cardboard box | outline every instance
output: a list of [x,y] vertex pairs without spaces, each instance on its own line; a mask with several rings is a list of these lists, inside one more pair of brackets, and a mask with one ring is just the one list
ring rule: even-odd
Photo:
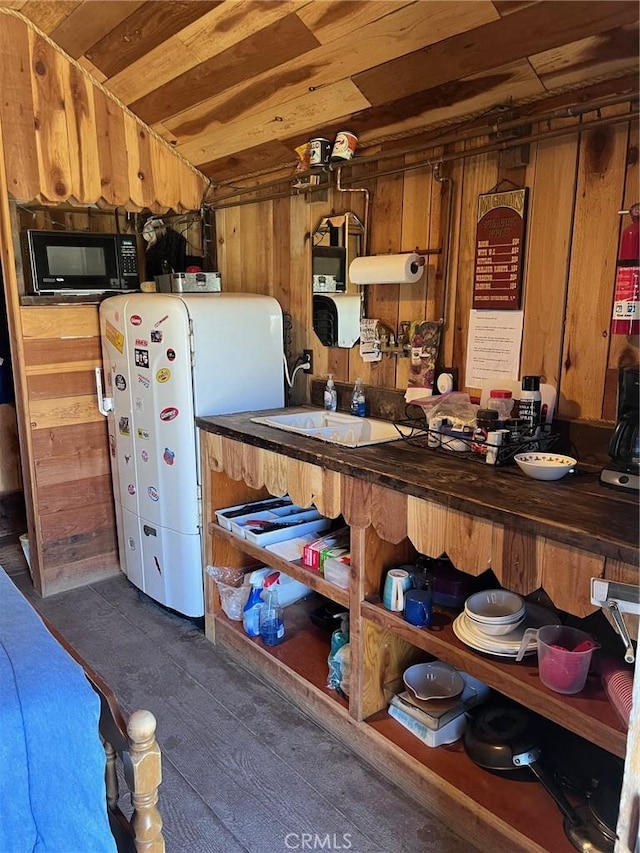
[[350,529],[346,527],[338,530],[334,531],[326,536],[319,538],[305,547],[303,553],[303,561],[304,565],[311,569],[321,572],[323,559],[322,552],[332,548],[346,546],[348,549],[350,537]]

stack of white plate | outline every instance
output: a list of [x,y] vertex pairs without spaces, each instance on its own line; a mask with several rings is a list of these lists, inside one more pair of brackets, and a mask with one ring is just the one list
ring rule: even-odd
[[[512,631],[501,636],[490,636],[479,630],[463,611],[455,620],[452,626],[454,633],[463,643],[477,651],[505,658],[515,658],[517,654],[526,628],[536,628],[557,623],[557,616],[551,611],[537,604],[526,602],[526,614],[524,620]],[[535,652],[537,648],[537,640],[533,637],[528,644],[525,654],[530,654]]]

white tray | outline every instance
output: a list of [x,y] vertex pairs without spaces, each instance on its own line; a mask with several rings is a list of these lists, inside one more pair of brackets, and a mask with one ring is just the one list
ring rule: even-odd
[[[259,533],[247,530],[245,534],[246,540],[256,545],[260,546],[297,537],[305,533],[322,531],[328,529],[331,523],[331,519],[327,519],[322,517],[318,517],[314,520],[305,520],[277,530]],[[296,517],[294,516],[291,521]]]
[[304,510],[303,508],[293,504],[259,512],[252,512],[230,520],[230,528],[231,532],[243,538],[247,529],[251,529],[250,522],[263,520],[268,521],[276,521],[280,518],[290,516],[298,516],[306,513],[310,513],[309,518],[315,518],[318,514],[314,507]]
[[[275,497],[253,502],[247,502],[234,506],[223,508],[216,511],[216,518],[219,525],[228,530],[231,530],[231,521],[242,516],[240,512],[237,516],[238,511],[243,510],[245,515],[252,512],[256,512],[262,510],[275,510],[278,506],[274,506],[284,501],[287,503],[281,506],[283,507],[291,505],[291,499],[287,496],[279,498]],[[252,504],[257,508],[251,509]]]

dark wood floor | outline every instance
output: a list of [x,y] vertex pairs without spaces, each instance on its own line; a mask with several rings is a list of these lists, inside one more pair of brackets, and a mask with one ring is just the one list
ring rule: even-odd
[[285,853],[290,850],[349,850],[353,853],[467,853],[475,849],[468,841],[460,839],[278,694],[211,644],[190,621],[166,611],[131,586],[124,576],[41,600],[34,592],[19,545],[0,540],[0,563],[32,603],[41,610],[110,685],[126,715],[138,708],[150,709],[158,718],[158,738],[163,752],[163,783],[159,793],[168,853]]

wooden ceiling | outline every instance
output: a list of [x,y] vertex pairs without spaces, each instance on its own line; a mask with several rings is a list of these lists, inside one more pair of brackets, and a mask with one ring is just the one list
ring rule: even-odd
[[361,148],[501,107],[526,103],[602,81],[620,78],[619,86],[634,87],[639,65],[638,3],[634,0],[512,2],[508,0],[416,0],[225,0],[196,2],[67,0],[8,0],[1,4],[19,10],[149,125],[174,144],[177,150],[216,182],[294,162],[296,146],[316,135],[332,138],[339,129],[350,129],[359,135]]

